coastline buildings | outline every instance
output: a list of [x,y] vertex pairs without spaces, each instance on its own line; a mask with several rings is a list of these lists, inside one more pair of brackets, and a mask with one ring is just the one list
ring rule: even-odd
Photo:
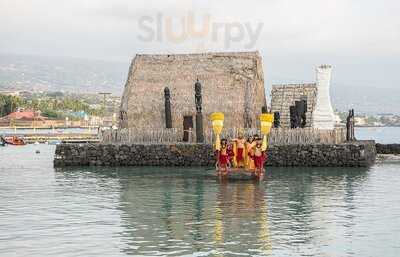
[[87,116],[83,119],[71,120],[67,118],[63,119],[53,119],[43,116],[40,111],[26,110],[21,109],[0,118],[0,128],[60,128],[75,127],[73,128],[82,127],[94,127],[103,126],[110,127],[114,125],[116,120],[114,116],[109,117],[109,116],[104,117],[96,116]]
[[0,118],[0,127],[19,127],[17,126],[24,127],[34,127],[36,122],[36,124],[41,124],[46,122],[47,118],[41,116],[40,112],[29,110],[21,110],[23,111],[19,111],[13,112],[11,113],[6,116]]

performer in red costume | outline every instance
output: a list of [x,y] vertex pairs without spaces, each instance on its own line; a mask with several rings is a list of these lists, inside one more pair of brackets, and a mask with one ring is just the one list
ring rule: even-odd
[[264,171],[264,164],[266,159],[266,155],[265,151],[262,147],[262,140],[261,138],[257,138],[256,144],[254,148],[254,153],[253,157],[255,166],[255,171],[257,176],[261,178],[262,175],[263,177]]
[[247,140],[246,144],[245,144],[247,152],[247,156],[245,156],[245,167],[247,171],[254,172],[255,167],[254,166],[254,144],[255,146],[254,137],[252,136],[250,136]]
[[228,173],[229,169],[229,157],[227,145],[227,140],[225,139],[221,139],[221,149],[219,150],[217,150],[218,160],[218,171],[220,175],[225,175]]
[[229,166],[232,167],[234,166],[234,159],[235,155],[232,143],[228,143],[227,146],[227,152],[229,159]]
[[238,138],[234,140],[236,144],[236,163],[238,168],[244,168],[245,166],[245,148],[246,140],[244,139],[242,134],[239,134]]

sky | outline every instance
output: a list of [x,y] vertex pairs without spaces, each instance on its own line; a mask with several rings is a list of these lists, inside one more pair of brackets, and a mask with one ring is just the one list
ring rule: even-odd
[[221,0],[148,0],[144,1],[134,0],[0,0],[0,53],[71,57],[128,62],[138,53],[183,53],[213,51],[260,51],[263,58],[264,70],[267,87],[274,83],[309,82],[315,80],[314,68],[320,64],[333,64],[333,84],[342,91],[347,88],[388,89],[397,89],[400,85],[400,77],[397,73],[400,66],[400,1],[396,0],[249,0],[243,1]]

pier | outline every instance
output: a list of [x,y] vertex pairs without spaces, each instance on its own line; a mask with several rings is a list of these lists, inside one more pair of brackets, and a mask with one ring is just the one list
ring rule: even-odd
[[41,133],[26,133],[23,132],[19,133],[7,133],[1,134],[5,137],[9,137],[16,136],[24,140],[25,143],[43,143],[55,141],[63,143],[99,143],[100,141],[98,135],[93,133],[81,133],[83,132],[75,133],[61,133],[57,132]]

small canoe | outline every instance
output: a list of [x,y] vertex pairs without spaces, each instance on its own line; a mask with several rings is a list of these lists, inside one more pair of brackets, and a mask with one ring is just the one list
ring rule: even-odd
[[263,180],[264,176],[264,173],[260,174],[256,174],[255,172],[242,169],[233,168],[228,171],[229,172],[225,172],[222,170],[217,170],[217,176],[221,179],[234,180],[238,181],[243,180]]
[[22,145],[26,145],[26,144],[23,139],[22,139],[18,137],[14,136],[12,137],[8,137],[4,138],[5,143],[11,145],[18,145],[16,146]]

